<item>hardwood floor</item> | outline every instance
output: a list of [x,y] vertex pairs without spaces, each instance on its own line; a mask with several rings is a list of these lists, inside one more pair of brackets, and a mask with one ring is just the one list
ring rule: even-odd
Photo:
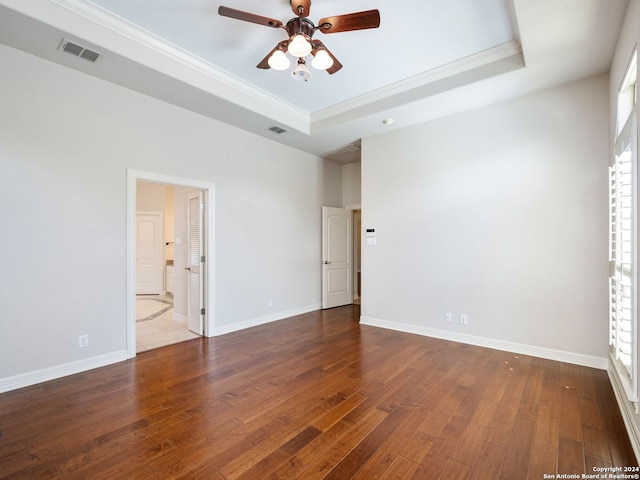
[[632,466],[636,464],[606,372],[547,360],[359,325],[359,306],[350,306],[303,315],[213,339],[198,339],[146,352],[132,360],[0,395],[0,478],[143,479],[410,479],[543,479],[545,474],[592,474],[595,466]]

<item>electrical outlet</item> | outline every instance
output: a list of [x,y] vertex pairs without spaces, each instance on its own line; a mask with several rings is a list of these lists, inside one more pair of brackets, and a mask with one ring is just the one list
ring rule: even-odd
[[451,322],[452,320],[452,313],[448,312],[446,313],[445,314],[445,321],[447,322]]
[[86,335],[80,335],[78,338],[78,344],[79,348],[87,348],[89,345],[89,339],[88,335],[84,334]]
[[273,301],[274,300],[270,299],[268,301],[268,306],[270,309],[273,305]]
[[463,325],[467,325],[468,323],[468,316],[465,314],[460,314],[460,324]]

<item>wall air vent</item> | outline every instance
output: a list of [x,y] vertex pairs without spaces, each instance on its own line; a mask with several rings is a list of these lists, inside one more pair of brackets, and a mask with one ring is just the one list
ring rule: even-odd
[[271,127],[268,130],[277,134],[281,134],[286,132],[287,130],[279,126],[275,125]]
[[73,42],[66,39],[63,39],[58,49],[59,50],[84,59],[89,61],[93,63],[101,56],[101,54],[91,50],[86,47],[81,45],[76,42]]

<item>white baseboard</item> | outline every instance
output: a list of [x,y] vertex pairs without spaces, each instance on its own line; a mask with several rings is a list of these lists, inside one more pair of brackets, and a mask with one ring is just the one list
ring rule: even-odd
[[610,364],[607,370],[614,393],[631,443],[636,459],[636,461],[640,463],[640,432],[638,424],[635,419],[637,416],[634,411],[634,408],[632,404],[628,399],[624,387],[615,371],[615,367],[610,362]]
[[289,310],[261,317],[214,328],[211,336],[218,336],[234,332],[276,321],[317,310],[321,308],[321,303],[316,304]]
[[[6,392],[48,381],[126,360],[128,359],[126,350],[115,352],[78,361],[34,371],[10,377],[0,378],[0,393]],[[321,303],[311,305],[269,315],[216,328],[211,336],[217,336],[245,329],[317,310],[321,308]],[[174,319],[186,324],[186,316],[174,313]]]
[[70,375],[116,363],[122,361],[127,360],[127,354],[126,349],[108,354],[98,356],[78,361],[38,370],[10,377],[0,379],[0,393],[6,392],[29,386]]
[[180,323],[187,324],[187,321],[188,317],[184,315],[173,312],[173,320],[178,322]]
[[410,333],[452,341],[537,357],[604,370],[608,369],[608,359],[576,353],[516,343],[437,329],[361,316],[360,323],[366,325]]

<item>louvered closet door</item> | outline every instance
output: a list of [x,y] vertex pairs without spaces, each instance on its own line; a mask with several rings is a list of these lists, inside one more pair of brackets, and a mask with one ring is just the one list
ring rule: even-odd
[[188,259],[187,263],[188,291],[188,329],[200,335],[203,335],[203,318],[204,314],[203,303],[203,251],[202,247],[203,243],[203,212],[204,206],[202,198],[202,192],[196,192],[188,195]]

